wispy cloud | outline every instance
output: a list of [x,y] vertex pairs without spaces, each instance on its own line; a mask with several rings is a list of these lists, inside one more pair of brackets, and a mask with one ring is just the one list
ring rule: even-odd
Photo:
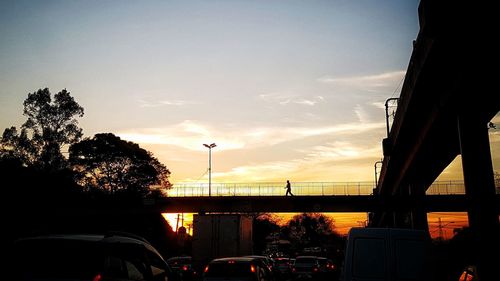
[[150,101],[142,99],[140,99],[139,102],[139,106],[145,108],[163,107],[166,106],[182,106],[186,105],[197,104],[196,102],[184,100],[168,100]]
[[301,96],[289,94],[277,93],[271,93],[267,94],[261,94],[257,97],[261,100],[268,103],[273,103],[281,105],[296,104],[300,105],[313,106],[325,100],[323,96],[319,96],[319,95],[308,98]]
[[380,129],[384,127],[384,123],[351,123],[332,126],[304,127],[256,127],[245,129],[233,126],[229,127],[217,127],[190,120],[186,120],[178,124],[166,127],[158,128],[146,128],[125,130],[116,134],[127,140],[140,143],[173,145],[185,148],[191,150],[200,151],[205,149],[199,145],[204,142],[210,142],[216,140],[220,150],[224,150],[270,146],[285,142],[317,136],[328,135],[354,135],[364,133],[368,131]]
[[[368,180],[358,173],[360,166],[356,161],[363,161],[371,172],[373,160],[380,156],[380,147],[367,147],[357,146],[347,142],[334,142],[323,145],[315,146],[299,150],[302,156],[299,158],[277,161],[272,161],[239,166],[231,169],[225,172],[218,172],[213,174],[214,179],[225,182],[237,181],[243,179],[254,181],[274,181],[278,179],[292,179],[297,181],[301,181],[320,176],[329,175],[329,179],[322,178],[323,180],[336,181],[349,181]],[[367,173],[369,177],[371,181],[371,173]]]
[[341,87],[346,87],[354,89],[362,89],[366,91],[374,92],[385,91],[393,91],[397,87],[399,83],[404,77],[406,72],[401,70],[402,71],[396,71],[370,75],[341,77],[325,76],[317,79],[318,82],[336,86]]

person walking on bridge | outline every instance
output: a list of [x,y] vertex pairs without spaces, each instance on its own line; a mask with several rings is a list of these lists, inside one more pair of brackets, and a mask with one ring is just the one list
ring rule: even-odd
[[285,189],[286,187],[286,192],[285,196],[289,196],[287,195],[290,194],[290,196],[294,196],[291,191],[291,185],[288,179],[287,182]]

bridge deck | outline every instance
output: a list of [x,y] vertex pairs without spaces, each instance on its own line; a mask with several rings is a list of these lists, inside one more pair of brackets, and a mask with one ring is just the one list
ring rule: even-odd
[[[467,211],[469,204],[464,195],[429,195],[419,199],[395,197],[383,198],[367,195],[361,195],[357,196],[295,196],[291,197],[279,196],[238,196],[226,197],[222,196],[218,197],[171,197],[152,203],[150,207],[161,212],[179,212],[192,213],[215,212],[245,212],[249,213],[264,212],[371,212],[383,210],[388,210],[407,211],[416,207],[431,212],[445,211],[450,212]],[[496,195],[496,200],[498,208],[497,211],[500,211],[500,195]]]

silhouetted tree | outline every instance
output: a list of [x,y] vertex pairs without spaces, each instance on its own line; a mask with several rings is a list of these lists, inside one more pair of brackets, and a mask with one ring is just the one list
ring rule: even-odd
[[2,138],[0,142],[0,161],[8,161],[12,163],[16,163],[22,166],[31,166],[36,161],[37,149],[33,142],[28,138],[27,133],[25,128],[21,130],[20,135],[15,127],[11,127],[5,129],[2,135]]
[[334,231],[334,221],[330,218],[322,214],[310,213],[301,213],[303,214],[296,215],[290,220],[286,226],[282,227],[282,235],[289,240],[296,251],[300,251],[305,247],[314,247],[318,246],[323,247],[327,245],[334,244],[343,239]]
[[86,191],[93,192],[99,192],[112,195],[123,194],[142,197],[149,196],[155,197],[160,196],[157,189],[152,188],[152,186],[158,186],[162,189],[172,188],[169,179],[170,171],[153,156],[151,152],[141,148],[135,143],[123,140],[111,133],[104,133],[102,134],[97,134],[91,139],[85,139],[71,146],[69,150],[70,156],[69,155],[70,162],[73,168],[77,173],[77,182],[84,187]]
[[29,94],[27,98],[23,103],[24,107],[23,114],[29,118],[26,121],[22,126],[22,131],[18,134],[16,127],[7,128],[3,133],[0,148],[1,158],[16,158],[26,166],[35,165],[45,169],[56,170],[65,167],[66,161],[61,152],[61,147],[65,145],[70,145],[80,140],[82,136],[82,129],[78,127],[78,123],[75,117],[82,117],[84,113],[83,109],[74,99],[66,89],[65,89],[54,95],[53,100],[48,87]]
[[261,253],[265,250],[267,242],[266,239],[270,234],[275,233],[279,233],[280,227],[272,217],[269,213],[264,213],[254,217],[253,222],[253,235],[254,253]]

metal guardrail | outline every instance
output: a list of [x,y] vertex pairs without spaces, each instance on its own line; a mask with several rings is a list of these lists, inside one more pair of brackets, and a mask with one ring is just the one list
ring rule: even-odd
[[[302,196],[330,196],[334,195],[345,196],[370,195],[373,194],[374,182],[294,182],[292,185],[292,194]],[[285,183],[281,182],[256,182],[252,183],[211,183],[211,196],[284,196],[286,192]],[[184,197],[209,196],[209,187],[208,183],[191,182],[182,182],[173,184],[173,188],[167,191],[169,197]],[[429,195],[442,195],[465,194],[464,182],[460,181],[441,181],[433,183],[426,193]]]

